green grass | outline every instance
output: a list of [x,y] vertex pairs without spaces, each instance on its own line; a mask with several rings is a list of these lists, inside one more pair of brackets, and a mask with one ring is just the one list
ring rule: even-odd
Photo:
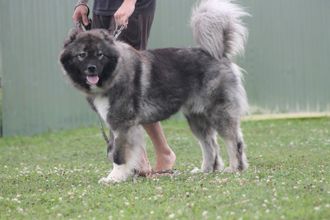
[[[31,137],[0,138],[0,219],[148,219],[330,219],[330,118],[320,118],[318,119],[309,119],[249,121],[243,123],[243,130],[248,148],[249,170],[241,174],[228,174],[218,173],[193,175],[188,172],[195,167],[199,167],[201,162],[201,153],[199,147],[189,131],[185,122],[177,121],[166,121],[163,125],[170,144],[177,154],[176,169],[182,174],[171,177],[163,177],[150,179],[140,178],[126,182],[105,187],[97,183],[98,179],[106,175],[111,165],[105,158],[105,147],[98,128],[85,128],[69,131],[52,133]],[[153,157],[153,151],[149,141],[148,144],[149,157]],[[225,149],[222,149],[226,161]]]

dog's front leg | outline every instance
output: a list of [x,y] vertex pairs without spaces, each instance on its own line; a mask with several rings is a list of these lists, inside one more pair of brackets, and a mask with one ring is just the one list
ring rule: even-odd
[[100,179],[99,183],[107,184],[125,181],[134,174],[134,170],[138,169],[140,164],[138,159],[144,147],[144,136],[143,131],[140,126],[134,126],[127,129],[122,129],[118,131],[114,131],[114,138],[113,149],[109,155],[113,162],[113,168],[107,177]]

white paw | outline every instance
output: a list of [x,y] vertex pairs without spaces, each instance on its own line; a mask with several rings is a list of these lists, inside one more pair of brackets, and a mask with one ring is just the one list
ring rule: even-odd
[[224,170],[226,169],[223,167],[219,168],[217,168],[213,171],[219,173],[226,172]]
[[222,171],[225,173],[233,173],[238,172],[238,170],[231,167],[227,167]]
[[223,164],[219,164],[218,166],[214,167],[214,171],[217,172],[223,172],[225,168]]
[[131,169],[126,165],[119,165],[113,164],[113,169],[107,177],[104,177],[99,180],[99,183],[102,184],[109,185],[107,184],[117,183],[125,181],[131,176],[134,174],[133,170]]
[[195,167],[194,169],[190,171],[191,174],[195,174],[202,173],[202,170],[199,168]]
[[120,178],[116,178],[112,177],[109,175],[109,176],[101,178],[98,182],[99,184],[108,185],[116,183],[122,182],[127,180],[128,179],[124,177]]
[[106,177],[101,178],[98,182],[100,184],[108,185],[110,184],[117,183],[121,182],[126,181],[129,176],[127,175],[119,175],[121,176],[117,175],[115,176],[110,174]]
[[104,177],[102,178],[98,181],[99,184],[108,185],[116,182],[111,181],[113,180],[107,177]]

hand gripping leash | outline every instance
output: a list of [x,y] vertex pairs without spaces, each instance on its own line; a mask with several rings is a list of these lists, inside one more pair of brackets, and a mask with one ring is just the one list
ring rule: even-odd
[[[123,25],[116,25],[116,27],[113,33],[113,36],[116,41],[124,29],[126,29],[127,26]],[[75,23],[75,27],[83,32],[85,32],[89,30],[90,29],[89,24],[87,27],[82,23],[79,21]]]

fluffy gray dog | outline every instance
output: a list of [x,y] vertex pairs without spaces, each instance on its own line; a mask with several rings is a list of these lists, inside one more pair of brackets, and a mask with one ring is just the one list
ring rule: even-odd
[[[247,34],[247,30],[240,19],[248,14],[229,0],[201,0],[193,11],[191,21],[194,38],[199,47],[193,48],[170,48],[142,51],[137,51],[127,44],[116,40],[104,30],[95,30],[84,32],[72,31],[59,58],[65,73],[76,88],[84,92],[92,106],[108,125],[113,134],[111,148],[108,153],[108,157],[113,161],[113,168],[109,175],[101,179],[100,183],[108,183],[124,181],[133,174],[135,169],[139,169],[139,158],[141,150],[144,146],[144,135],[140,125],[164,120],[181,110],[187,119],[193,133],[199,141],[202,149],[203,157],[201,171],[206,172],[220,171],[231,172],[242,171],[246,169],[248,165],[245,153],[245,146],[240,126],[240,118],[246,111],[248,107],[246,93],[242,85],[240,68],[232,62],[232,57],[243,52]],[[226,145],[229,157],[229,167],[225,168],[221,157],[216,136],[217,132],[223,138]]]

